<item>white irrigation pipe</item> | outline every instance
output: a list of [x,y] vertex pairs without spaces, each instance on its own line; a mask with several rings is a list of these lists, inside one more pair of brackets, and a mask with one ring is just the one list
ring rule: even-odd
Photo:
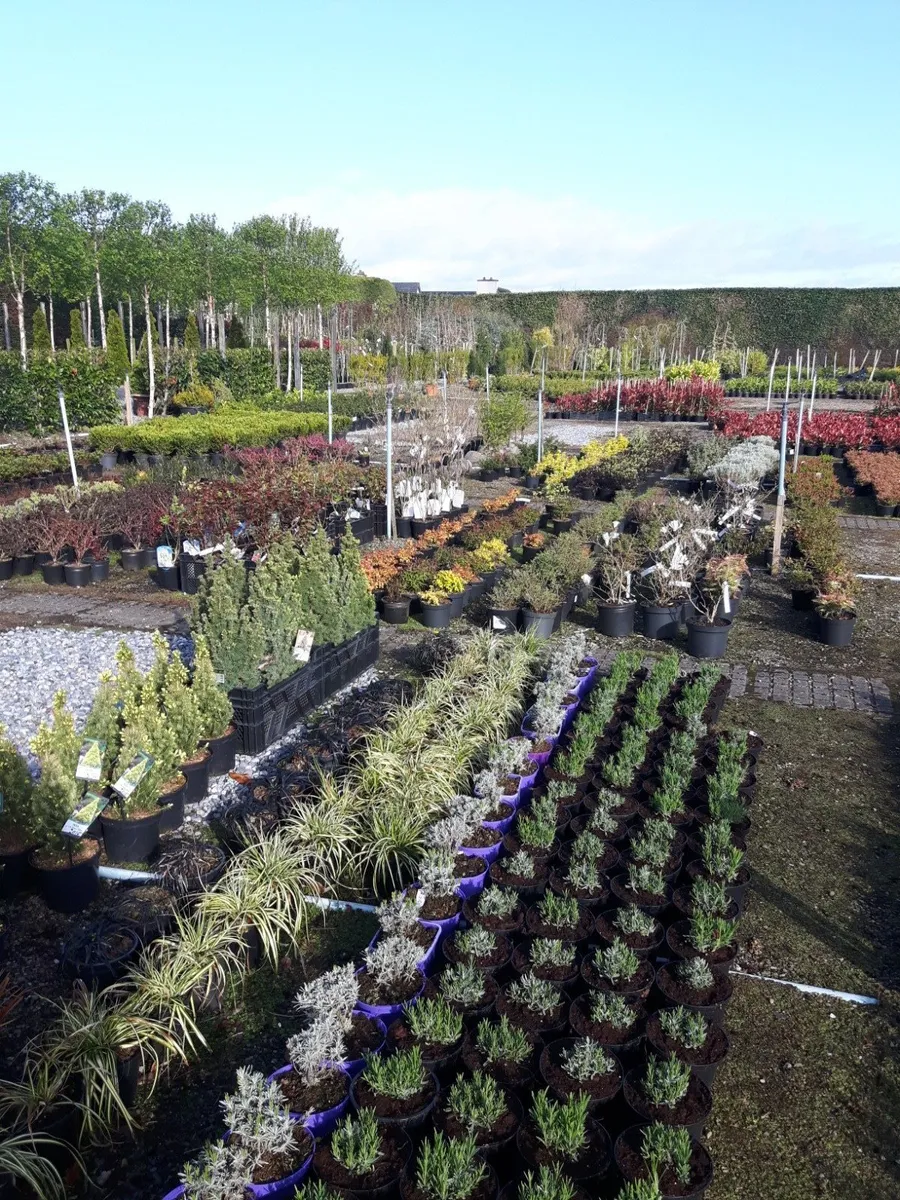
[[159,878],[157,874],[151,872],[106,866],[100,865],[97,870],[100,878],[123,882],[152,883]]
[[873,574],[857,573],[855,578],[874,581],[881,581],[900,582],[900,576]]
[[881,1003],[877,998],[815,986],[778,978],[738,971],[732,977],[754,979],[760,981],[791,987],[805,994],[812,994],[825,996],[865,1006],[877,1006]]
[[311,896],[303,896],[302,901],[325,910],[332,910],[341,911],[350,910],[366,912],[375,914],[377,910],[376,906],[355,902],[330,899],[325,897]]

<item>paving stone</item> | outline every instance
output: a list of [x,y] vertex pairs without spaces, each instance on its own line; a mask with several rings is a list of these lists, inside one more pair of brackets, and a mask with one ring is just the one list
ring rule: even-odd
[[863,712],[873,712],[875,707],[872,692],[872,688],[870,682],[863,677],[851,676],[854,698],[857,710]]
[[698,669],[699,664],[698,660],[686,655],[681,658],[679,665],[679,669],[682,674],[690,674],[694,672]]
[[803,672],[794,672],[791,678],[792,696],[792,703],[798,707],[812,707],[812,682],[810,676]]
[[813,706],[819,709],[830,708],[834,707],[830,684],[827,676],[820,674],[814,673],[812,677]]
[[746,691],[748,672],[746,667],[742,665],[735,665],[732,669],[731,685],[729,693],[729,698],[738,698],[745,695]]
[[790,678],[790,673],[786,670],[777,668],[774,672],[774,678],[772,690],[772,699],[777,702],[790,703],[791,699]]
[[770,699],[771,693],[772,681],[771,674],[767,671],[761,670],[757,670],[754,685],[754,695],[760,699]]
[[894,711],[889,691],[883,680],[877,679],[871,681],[873,697],[876,712],[881,715],[892,715]]
[[831,681],[834,695],[834,704],[837,709],[845,711],[852,711],[854,707],[853,698],[850,689],[850,679],[844,676],[837,675],[833,677]]

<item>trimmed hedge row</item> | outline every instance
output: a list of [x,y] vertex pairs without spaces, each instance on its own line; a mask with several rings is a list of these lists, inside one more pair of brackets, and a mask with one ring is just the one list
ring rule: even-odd
[[[154,418],[132,426],[110,425],[96,426],[90,430],[89,445],[96,451],[135,451],[154,454],[203,453],[220,450],[226,447],[237,448],[273,445],[286,438],[327,432],[327,416],[314,413],[266,412],[250,408],[244,412],[232,411],[191,416]],[[334,421],[334,433],[342,432],[350,422],[339,416]]]
[[0,352],[0,430],[24,430],[32,434],[44,434],[63,429],[57,393],[61,388],[65,397],[69,423],[71,428],[83,428],[116,419],[120,413],[116,394],[117,379],[112,369],[102,362],[93,361],[87,353],[59,352],[54,360],[34,361],[25,372],[18,355],[11,352]]

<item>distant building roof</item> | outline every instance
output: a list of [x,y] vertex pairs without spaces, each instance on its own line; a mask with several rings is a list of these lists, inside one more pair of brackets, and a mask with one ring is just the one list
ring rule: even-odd
[[419,282],[393,282],[392,285],[398,293],[407,293],[416,294],[421,292],[421,287]]

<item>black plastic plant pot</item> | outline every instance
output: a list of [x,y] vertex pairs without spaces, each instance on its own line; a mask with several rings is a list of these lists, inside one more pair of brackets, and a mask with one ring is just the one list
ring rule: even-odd
[[107,987],[123,976],[129,963],[136,955],[140,947],[140,941],[136,930],[126,922],[101,918],[73,936],[63,949],[61,964],[63,971],[71,978],[81,979],[87,986]]
[[141,551],[143,568],[148,569],[157,566],[157,557],[155,547],[144,547]]
[[443,604],[433,604],[421,603],[418,618],[422,625],[428,628],[438,629],[449,627],[452,616],[452,606],[449,601]]
[[534,612],[525,608],[522,612],[523,624],[523,631],[541,639],[549,638],[553,633],[558,610],[547,613]]
[[6,581],[12,577],[14,562],[13,558],[7,559],[0,559],[0,582]]
[[118,451],[108,451],[101,454],[101,468],[104,472],[108,472],[114,470],[118,462]]
[[609,637],[627,637],[633,634],[634,624],[635,602],[631,601],[624,604],[613,604],[599,603],[597,628],[600,633]]
[[91,564],[85,563],[76,563],[74,564],[66,564],[64,568],[65,583],[69,586],[76,587],[84,587],[89,585],[91,581]]
[[856,618],[852,616],[831,618],[819,615],[818,636],[820,641],[829,646],[836,647],[847,647],[851,642],[856,622]]
[[209,777],[217,777],[226,774],[234,769],[236,759],[237,731],[232,725],[226,733],[217,738],[207,739],[200,744],[210,750],[209,769]]
[[541,475],[526,475],[525,480],[525,487],[531,490],[539,490],[543,481]]
[[101,825],[107,857],[113,863],[145,861],[155,853],[159,845],[160,825],[160,814],[156,813],[145,817],[131,818],[120,818],[110,817],[105,814],[101,817]]
[[207,753],[200,761],[180,764],[179,770],[186,778],[186,786],[184,794],[184,803],[196,803],[204,798],[208,790],[210,774],[209,765],[211,756]]
[[64,564],[51,562],[43,565],[41,569],[44,582],[49,585],[54,585],[56,586],[65,584],[65,573]]
[[181,828],[184,821],[185,787],[183,786],[165,797],[160,797],[157,802],[160,814],[159,825],[160,833],[170,832]]
[[450,595],[450,600],[451,618],[454,619],[462,616],[465,603],[465,591]]
[[724,657],[727,651],[728,638],[731,627],[731,622],[711,625],[690,619],[686,622],[688,637],[687,652],[689,656],[700,659],[718,659]]
[[109,561],[105,559],[95,561],[90,564],[90,582],[93,584],[105,581],[109,576]]
[[[518,632],[520,613],[520,608],[503,609],[499,608],[489,608],[488,626],[492,633],[501,634],[509,634]],[[548,614],[553,618],[556,614]]]
[[29,871],[28,862],[30,848],[10,853],[0,853],[0,899],[5,900],[13,898],[26,886]]
[[411,534],[412,538],[419,538],[430,528],[428,519],[416,519],[414,518],[410,520]]
[[141,1055],[139,1051],[135,1051],[126,1058],[117,1060],[116,1065],[117,1085],[120,1098],[127,1109],[131,1109],[135,1106],[140,1075]]
[[137,571],[144,568],[144,550],[141,548],[137,549],[133,548],[123,548],[121,552],[121,565],[124,571]]
[[883,503],[876,500],[875,506],[876,508],[876,515],[880,517],[892,517],[895,513],[897,505]]
[[644,636],[650,639],[668,640],[674,638],[678,634],[681,604],[669,606],[646,606],[642,609],[644,618],[643,627]]
[[42,867],[30,859],[44,903],[54,911],[66,914],[82,912],[95,898],[99,889],[98,867],[100,854],[99,846],[90,857],[71,865],[50,868]]
[[35,554],[16,555],[13,564],[13,569],[12,574],[16,576],[26,576],[33,573],[35,564]]
[[186,594],[192,595],[197,593],[200,579],[206,572],[206,559],[188,555],[183,555],[179,560],[179,576],[180,590]]
[[412,537],[412,523],[410,518],[396,517],[397,537],[403,539],[407,539]]
[[[677,1192],[666,1190],[659,1193],[662,1200],[699,1200],[705,1194],[712,1182],[714,1173],[713,1163],[708,1151],[698,1140],[692,1138],[691,1169],[690,1179],[686,1185],[677,1184]],[[634,1125],[622,1133],[616,1141],[614,1149],[615,1164],[623,1179],[628,1183],[646,1176],[646,1168],[640,1153],[645,1125]],[[665,1172],[661,1179],[667,1180]]]
[[156,574],[158,584],[163,590],[176,591],[180,591],[180,576],[179,569],[177,565],[166,567],[158,568]]

